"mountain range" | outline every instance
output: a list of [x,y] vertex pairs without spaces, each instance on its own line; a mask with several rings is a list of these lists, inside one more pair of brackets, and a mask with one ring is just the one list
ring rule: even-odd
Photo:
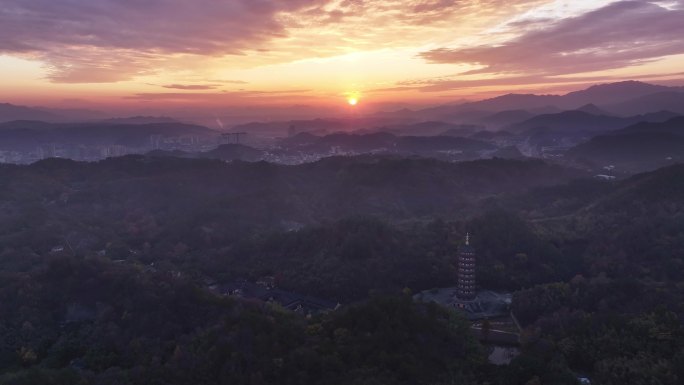
[[646,171],[678,163],[684,162],[684,117],[677,117],[660,123],[651,123],[643,122],[602,135],[596,136],[587,141],[576,146],[568,151],[567,157],[588,165],[596,167],[611,165],[632,172]]
[[264,151],[252,147],[239,144],[222,144],[215,149],[210,151],[193,153],[179,150],[172,151],[160,150],[155,150],[148,153],[147,156],[158,158],[168,157],[198,159],[216,159],[226,161],[234,161],[236,160],[252,162],[263,160],[265,154]]
[[[509,94],[479,101],[440,106],[409,112],[405,110],[399,112],[403,118],[442,120],[449,122],[468,123],[490,122],[490,128],[497,128],[502,124],[511,124],[510,120],[497,121],[495,117],[497,113],[517,111],[518,117],[525,117],[524,112],[536,115],[557,112],[567,110],[580,110],[593,113],[597,112],[625,116],[668,110],[680,114],[684,114],[684,87],[671,87],[634,81],[627,81],[614,83],[596,85],[583,90],[561,95]],[[591,106],[591,111],[587,111],[587,106]]]
[[376,133],[360,134],[338,133],[322,136],[317,136],[307,133],[302,133],[290,138],[283,139],[280,143],[280,147],[293,151],[317,153],[324,153],[334,151],[354,152],[358,153],[373,152],[424,155],[439,152],[459,152],[464,153],[471,152],[476,153],[484,151],[492,151],[497,150],[495,146],[484,141],[463,137],[442,135],[434,136],[399,136],[385,132],[374,132]]
[[99,120],[106,118],[108,114],[98,111],[83,109],[55,109],[40,107],[34,107],[20,106],[7,103],[0,103],[0,122],[8,122],[18,120],[36,120],[52,122],[86,121]]
[[604,115],[598,115],[580,110],[571,110],[553,114],[539,115],[518,123],[505,127],[507,131],[522,133],[534,129],[545,129],[554,131],[560,133],[573,133],[577,134],[584,133],[606,132],[617,129],[623,128],[641,122],[662,122],[680,115],[669,111],[662,111],[627,117],[623,117]]
[[14,121],[12,122],[0,123],[0,150],[10,150],[33,149],[38,145],[47,144],[92,145],[109,145],[144,146],[150,144],[150,136],[157,135],[164,137],[179,137],[183,136],[214,137],[219,133],[205,127],[175,122],[165,123],[134,124],[90,123],[51,123],[36,121]]

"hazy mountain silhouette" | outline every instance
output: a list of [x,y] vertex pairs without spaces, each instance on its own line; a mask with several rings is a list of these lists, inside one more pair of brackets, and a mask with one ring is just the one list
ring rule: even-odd
[[396,144],[396,148],[400,151],[419,154],[424,153],[455,150],[458,151],[478,151],[495,150],[496,147],[488,143],[473,139],[461,137],[441,136],[424,137],[418,136],[404,136],[399,138]]
[[680,114],[684,114],[684,90],[682,91],[673,91],[661,92],[642,96],[606,107],[613,111],[622,114],[642,114],[655,111],[666,110],[672,111]]
[[526,158],[520,151],[516,146],[508,146],[499,149],[490,155],[494,158],[511,159],[524,159]]
[[677,135],[684,136],[684,116],[678,116],[662,122],[641,122],[613,132],[616,134],[635,133],[639,132],[650,133],[665,132]]
[[159,135],[166,137],[195,136],[202,137],[218,136],[218,132],[202,126],[178,123],[130,124],[82,123],[53,123],[30,121],[15,121],[0,124],[0,149],[6,149],[11,150],[33,148],[38,145],[47,143],[56,144],[111,145],[144,146],[149,145],[151,135]]
[[624,81],[613,83],[603,84],[592,86],[584,90],[568,93],[562,97],[562,107],[569,108],[576,108],[580,106],[592,103],[600,105],[611,105],[652,94],[680,89],[680,87],[672,87],[657,85],[635,81]]
[[325,119],[317,118],[319,119],[263,122],[253,122],[234,126],[230,131],[243,131],[251,134],[278,137],[282,137],[287,135],[292,126],[296,133],[307,132],[322,135],[341,131],[350,132],[370,127],[379,127],[389,125],[397,124],[397,121],[393,119],[375,118],[345,119]]
[[467,137],[472,135],[484,129],[485,128],[481,126],[471,125],[458,125],[457,127],[451,128],[445,131],[440,133],[436,136],[446,136],[463,137]]
[[39,109],[22,106],[18,106],[6,103],[2,103],[0,106],[0,122],[4,122],[20,120],[39,120],[52,121],[62,119],[59,115]]
[[[456,104],[450,104],[414,111],[413,118],[445,120],[451,122],[478,122],[498,112],[527,110],[534,113],[534,110],[545,109],[575,110],[580,109],[592,104],[604,111],[611,114],[629,115],[664,110],[670,110],[676,112],[684,111],[684,99],[681,94],[684,93],[684,87],[671,87],[634,81],[626,81],[614,83],[596,85],[583,90],[577,91],[562,95],[508,94],[479,101]],[[403,117],[407,119],[408,115],[404,110]]]
[[476,125],[450,123],[439,121],[426,121],[413,124],[396,125],[377,128],[380,130],[390,132],[399,135],[422,136],[433,136],[437,135],[452,136],[467,136],[483,129],[484,127]]
[[610,134],[597,136],[584,143],[578,145],[568,151],[567,156],[578,161],[596,166],[615,165],[624,170],[633,172],[649,170],[684,161],[684,118],[677,118],[670,121],[658,124],[654,123],[642,123]]
[[514,135],[510,132],[504,130],[500,130],[498,131],[481,131],[474,134],[470,136],[472,138],[482,140],[492,140],[498,138],[505,138],[513,136]]
[[0,103],[0,122],[8,122],[18,120],[28,120],[37,121],[58,122],[81,121],[90,121],[104,118],[108,116],[103,112],[85,109],[57,109],[41,107],[33,107],[21,106],[5,103]]
[[576,111],[579,111],[587,113],[594,115],[607,115],[605,116],[611,115],[611,114],[592,103],[590,103],[576,109]]
[[148,153],[147,155],[153,157],[170,157],[181,158],[204,159],[217,159],[227,161],[232,161],[237,160],[253,162],[262,160],[264,156],[264,152],[249,146],[247,146],[240,144],[223,144],[213,150],[205,152],[187,152],[177,150],[173,151],[155,150]]
[[114,118],[103,120],[100,122],[110,124],[133,124],[138,125],[145,124],[168,123],[182,123],[175,119],[168,117],[141,116],[134,116],[136,117],[118,118]]
[[588,133],[597,133],[606,132],[622,128],[640,122],[662,122],[678,115],[671,112],[663,111],[655,113],[634,116],[625,118],[621,117],[602,115],[596,115],[586,112],[578,110],[573,110],[554,114],[539,115],[523,122],[517,123],[507,127],[507,130],[521,133],[530,130],[543,128],[558,133],[577,133],[581,132]]
[[302,132],[290,137],[288,137],[281,140],[281,145],[290,146],[302,146],[314,144],[318,140],[320,139],[320,136],[315,135],[308,132]]
[[380,132],[365,134],[353,134],[340,132],[320,137],[309,134],[299,134],[291,138],[281,140],[281,145],[292,150],[321,153],[325,153],[335,150],[360,153],[376,151],[386,153],[425,154],[443,151],[484,151],[497,149],[496,147],[488,143],[474,139],[449,136],[400,136],[385,132]]
[[535,114],[529,111],[525,110],[506,110],[484,117],[477,122],[483,124],[489,128],[498,128],[506,126],[527,120],[535,116]]

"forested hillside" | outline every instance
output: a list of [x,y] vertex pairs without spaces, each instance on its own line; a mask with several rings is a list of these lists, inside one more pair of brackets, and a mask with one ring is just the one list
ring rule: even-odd
[[[333,158],[302,166],[134,156],[89,163],[56,160],[0,168],[2,300],[2,334],[0,379],[7,384],[212,383],[351,383],[481,383],[522,384],[530,382],[573,384],[577,373],[587,373],[600,383],[619,384],[656,378],[662,384],[676,384],[684,351],[681,323],[684,307],[681,291],[684,248],[684,166],[679,165],[613,182],[588,179],[580,172],[536,161],[491,160],[452,164],[433,160],[375,157]],[[408,293],[454,285],[456,249],[468,231],[478,255],[478,284],[483,288],[514,292],[512,309],[523,326],[523,354],[506,367],[490,367],[462,320],[434,307],[410,304]],[[254,281],[264,276],[274,276],[281,289],[342,303],[341,309],[307,320],[264,302],[225,299],[208,290],[208,282]]]

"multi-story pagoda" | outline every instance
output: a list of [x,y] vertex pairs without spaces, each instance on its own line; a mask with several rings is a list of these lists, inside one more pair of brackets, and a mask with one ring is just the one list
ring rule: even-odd
[[476,258],[475,250],[470,244],[470,234],[466,235],[465,243],[458,248],[458,258],[457,265],[458,269],[457,280],[457,296],[459,300],[468,301],[475,300],[477,295],[475,274]]

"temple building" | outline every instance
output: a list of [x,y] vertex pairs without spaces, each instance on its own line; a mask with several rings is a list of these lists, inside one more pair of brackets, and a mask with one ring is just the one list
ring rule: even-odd
[[476,256],[474,248],[470,244],[470,234],[466,235],[465,243],[458,248],[457,263],[457,296],[459,300],[468,301],[475,300],[477,296],[476,279],[475,269],[476,265]]

